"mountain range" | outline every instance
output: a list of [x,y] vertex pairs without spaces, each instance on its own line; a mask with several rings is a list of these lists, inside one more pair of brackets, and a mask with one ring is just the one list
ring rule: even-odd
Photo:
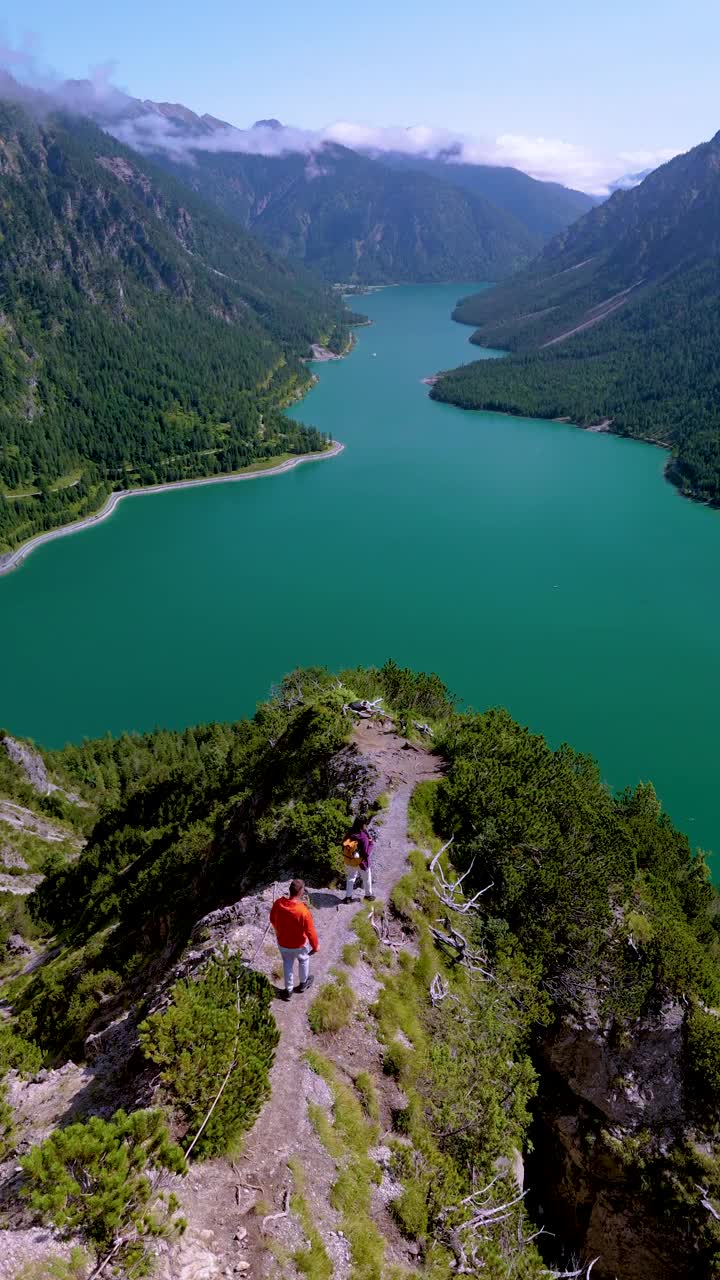
[[581,425],[604,424],[616,432],[672,447],[668,476],[690,497],[720,503],[720,174],[720,139],[719,135],[661,166],[631,190],[619,191],[551,241],[529,268],[491,291],[461,301],[454,318],[476,327],[471,342],[511,351],[510,359],[470,364],[443,377],[432,390],[435,397],[468,407],[500,410],[549,418],[565,417]]
[[[548,239],[592,206],[594,198],[552,183],[539,182],[512,168],[460,164],[452,148],[436,158],[359,152],[284,126],[275,118],[257,121],[251,130],[240,130],[209,114],[197,114],[182,104],[138,99],[110,88],[99,93],[90,81],[66,81],[49,97],[40,96],[37,105],[46,110],[58,105],[90,118],[121,141],[142,152],[284,256],[300,261],[328,281],[354,284],[499,279],[528,263]],[[26,106],[31,93],[7,76],[0,80],[0,94],[20,96]]]

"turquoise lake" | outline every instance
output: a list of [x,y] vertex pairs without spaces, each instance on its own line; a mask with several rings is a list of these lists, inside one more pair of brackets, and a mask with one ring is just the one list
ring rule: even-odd
[[438,672],[464,701],[479,709],[499,703],[555,744],[564,740],[595,755],[613,788],[650,778],[674,819],[696,845],[720,850],[717,737],[720,720],[720,513],[686,502],[663,479],[663,451],[560,424],[465,412],[430,401],[422,377],[480,354],[449,316],[453,304],[471,285],[392,287],[356,301],[374,323],[357,331],[357,345],[347,360],[318,366],[320,380],[295,415],[330,432],[348,446],[336,460],[308,464],[281,476],[129,499],[98,528],[43,546],[0,584],[0,725],[52,747],[87,736],[245,716],[285,672],[300,664],[346,665],[396,662]]

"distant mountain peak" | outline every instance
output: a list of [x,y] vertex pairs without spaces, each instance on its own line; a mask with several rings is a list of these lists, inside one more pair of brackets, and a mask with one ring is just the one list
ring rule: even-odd
[[277,132],[283,130],[284,126],[277,118],[268,118],[255,121],[252,127],[254,129],[268,129]]

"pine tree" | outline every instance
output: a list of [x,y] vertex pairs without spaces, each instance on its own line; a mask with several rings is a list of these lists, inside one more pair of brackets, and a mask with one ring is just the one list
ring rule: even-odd
[[55,1132],[20,1161],[27,1180],[24,1194],[41,1217],[52,1222],[63,1234],[81,1233],[101,1254],[112,1258],[112,1264],[133,1276],[147,1274],[149,1263],[147,1244],[152,1238],[180,1234],[186,1224],[177,1215],[178,1199],[166,1190],[168,1174],[183,1175],[187,1168],[181,1149],[170,1140],[160,1111],[144,1110],[129,1115],[119,1110],[109,1122],[96,1116]]
[[140,1027],[140,1042],[147,1057],[162,1068],[161,1080],[186,1128],[186,1147],[192,1142],[204,1120],[213,1109],[193,1150],[201,1158],[224,1153],[239,1135],[251,1126],[270,1091],[269,1075],[279,1034],[270,1010],[271,990],[264,976],[244,968],[240,958],[224,955],[212,963],[199,981],[183,980],[173,987],[171,1007],[150,1017]]

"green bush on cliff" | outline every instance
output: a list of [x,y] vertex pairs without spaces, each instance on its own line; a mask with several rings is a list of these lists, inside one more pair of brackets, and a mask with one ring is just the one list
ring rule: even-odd
[[[279,1035],[270,1007],[272,991],[265,977],[244,967],[240,957],[224,955],[212,961],[199,980],[182,980],[173,986],[171,1007],[148,1018],[139,1028],[141,1046],[146,1056],[161,1068],[161,1081],[185,1131],[184,1145],[187,1149],[206,1121],[192,1152],[198,1159],[225,1153],[254,1121],[270,1091],[269,1076]],[[207,1116],[227,1076],[227,1082],[211,1115]]]
[[182,1175],[187,1170],[181,1149],[170,1141],[160,1112],[146,1109],[129,1115],[120,1110],[108,1121],[97,1117],[59,1129],[21,1160],[25,1180],[24,1193],[32,1209],[66,1235],[79,1233],[103,1255],[112,1254],[113,1272],[120,1266],[125,1274],[135,1277],[148,1273],[151,1268],[147,1245],[154,1237],[176,1235],[185,1225],[177,1216],[178,1200],[162,1186],[166,1174]]
[[[450,767],[437,792],[434,816],[439,831],[454,833],[453,860],[464,870],[474,861],[471,882],[479,887],[493,884],[482,900],[490,936],[497,921],[539,970],[545,986],[560,1005],[572,1005],[589,983],[600,981],[606,1010],[624,1016],[637,1014],[656,981],[678,994],[699,991],[706,1000],[720,999],[720,941],[714,894],[702,857],[693,857],[686,838],[672,827],[651,787],[642,786],[615,799],[602,782],[596,762],[564,745],[553,751],[542,738],[517,725],[504,710],[491,710],[485,714],[460,716],[445,745]],[[644,913],[653,929],[634,950],[627,941],[631,930],[620,925],[617,907],[637,892],[641,882]]]
[[0,1077],[0,1163],[8,1158],[13,1152],[15,1133],[14,1112],[8,1099],[6,1082]]
[[715,1128],[720,1127],[720,1015],[695,1006],[687,1018],[687,1051],[690,1082],[696,1105],[701,1116]]

